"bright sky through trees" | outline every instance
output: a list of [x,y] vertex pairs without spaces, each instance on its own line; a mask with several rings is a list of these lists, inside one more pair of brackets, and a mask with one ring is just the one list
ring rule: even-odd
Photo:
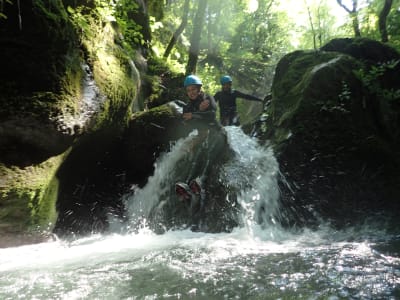
[[[319,0],[284,0],[282,1],[277,1],[279,9],[285,11],[293,21],[295,23],[299,25],[304,25],[308,22],[307,9],[305,5],[314,6],[316,7],[321,1]],[[343,8],[339,6],[335,0],[327,0],[326,3],[330,7],[332,15],[334,15],[337,19],[337,25],[342,25],[345,21],[348,14]],[[248,0],[247,8],[248,6],[247,12],[254,12],[258,7],[258,0]],[[343,2],[346,6],[351,7],[351,0],[344,0]]]
[[[322,5],[326,5],[332,17],[334,17],[335,23],[330,25],[335,27],[339,27],[347,22],[348,14],[335,0],[280,0],[274,1],[275,10],[285,12],[293,24],[294,25],[293,30],[289,30],[291,37],[291,44],[295,47],[299,46],[301,37],[304,33],[305,29],[310,28],[310,21],[307,6],[314,9]],[[258,7],[258,0],[247,0],[247,12],[250,13],[256,11]],[[351,0],[343,0],[343,4],[348,7],[352,7]],[[312,22],[317,22],[314,18]]]

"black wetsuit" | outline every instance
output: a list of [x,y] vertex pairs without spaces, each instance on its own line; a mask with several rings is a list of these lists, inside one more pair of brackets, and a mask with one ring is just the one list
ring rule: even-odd
[[[194,100],[189,100],[189,102],[183,109],[183,113],[192,113],[192,119],[185,122],[190,125],[197,129],[207,129],[211,126],[216,126],[218,122],[217,123],[216,116],[216,103],[213,97],[202,92],[201,92],[199,96]],[[200,103],[205,100],[209,100],[209,104],[208,108],[204,111],[200,111]]]
[[[202,92],[195,100],[189,100],[189,102],[183,109],[183,113],[192,113],[192,119],[184,121],[184,123],[191,128],[198,130],[198,135],[194,142],[194,146],[192,150],[192,167],[190,168],[188,176],[186,180],[192,179],[196,177],[204,178],[208,172],[214,158],[219,156],[218,154],[227,142],[226,132],[223,129],[221,125],[216,118],[216,103],[213,97]],[[199,111],[200,103],[205,100],[209,100],[209,105],[205,111]]]
[[261,101],[263,100],[259,98],[251,95],[249,95],[236,90],[231,90],[227,91],[218,91],[215,95],[215,100],[219,103],[220,113],[220,120],[223,126],[234,125],[240,125],[239,120],[237,116],[237,112],[236,99],[240,98],[248,100]]

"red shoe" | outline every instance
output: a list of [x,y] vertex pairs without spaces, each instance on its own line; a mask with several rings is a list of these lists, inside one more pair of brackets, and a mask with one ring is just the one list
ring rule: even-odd
[[187,184],[186,183],[178,182],[175,185],[175,191],[178,196],[181,200],[190,200],[191,198],[191,190]]
[[189,186],[191,190],[194,194],[199,195],[201,192],[202,191],[201,182],[199,178],[196,178],[190,181]]

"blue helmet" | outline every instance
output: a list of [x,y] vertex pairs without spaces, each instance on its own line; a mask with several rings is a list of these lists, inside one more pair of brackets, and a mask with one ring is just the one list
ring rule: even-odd
[[224,76],[222,76],[220,80],[222,86],[223,85],[227,83],[232,83],[232,78],[230,76],[226,75]]
[[190,85],[197,85],[202,86],[202,82],[199,77],[198,77],[194,75],[190,75],[186,77],[184,81],[184,87],[186,87]]

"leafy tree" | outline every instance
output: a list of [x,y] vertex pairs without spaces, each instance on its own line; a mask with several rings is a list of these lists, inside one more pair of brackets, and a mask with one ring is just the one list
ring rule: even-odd
[[[332,15],[331,10],[326,0],[320,1],[315,1],[311,2],[304,0],[304,4],[307,11],[308,23],[310,27],[305,26],[301,28],[302,32],[303,32],[300,45],[304,48],[310,48],[317,49],[326,43],[331,39],[336,36],[340,35],[340,31],[332,26],[335,22],[335,16]],[[310,44],[310,40],[312,41],[312,45]]]
[[[273,69],[278,57],[291,50],[290,37],[288,31],[290,27],[290,23],[285,12],[278,11],[275,6],[275,1],[271,0],[263,0],[258,2],[258,8],[253,12],[244,13],[240,24],[237,25],[235,32],[230,41],[231,44],[226,54],[225,63],[226,70],[240,82],[242,87],[253,92],[262,89],[261,93],[265,94],[265,89],[268,88],[272,79]],[[241,80],[246,77],[245,81]]]

